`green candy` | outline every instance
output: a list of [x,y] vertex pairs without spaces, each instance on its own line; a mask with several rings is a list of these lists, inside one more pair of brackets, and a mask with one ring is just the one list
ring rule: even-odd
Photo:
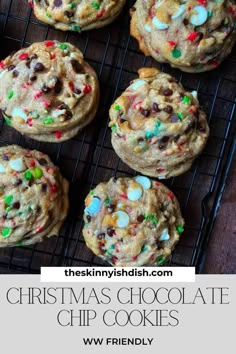
[[165,259],[165,257],[163,256],[161,257],[157,260],[157,264],[160,265],[164,263]]
[[184,227],[181,225],[177,225],[176,229],[178,233],[183,233],[184,231]]
[[100,9],[100,5],[96,2],[92,2],[92,4],[91,4],[93,8],[97,9],[98,11]]
[[6,205],[10,205],[12,202],[14,198],[13,195],[7,195],[9,196],[5,196],[4,201]]
[[10,228],[6,227],[4,227],[1,232],[2,237],[4,238],[8,238],[10,235],[12,231]]
[[81,32],[81,27],[77,25],[72,25],[74,24],[70,25],[70,29],[74,31]]
[[49,124],[54,123],[54,119],[50,117],[49,117],[45,119],[44,119],[43,123],[45,124]]
[[10,126],[11,124],[11,119],[10,119],[5,116],[4,119],[5,117],[6,124]]
[[154,225],[157,225],[158,224],[158,220],[154,214],[149,214],[151,215],[145,215],[145,220],[150,221],[152,221]]
[[105,203],[107,205],[109,205],[111,201],[110,198],[106,198]]
[[64,43],[60,44],[59,48],[63,50],[64,50],[68,49],[68,45]]
[[182,53],[181,52],[178,48],[175,48],[174,50],[173,48],[172,55],[174,58],[179,58],[180,57]]
[[43,172],[42,171],[39,167],[35,167],[32,171],[33,175],[35,179],[39,179],[43,176]]
[[120,110],[120,106],[118,105],[117,104],[114,108],[114,110],[119,111]]
[[186,96],[184,96],[183,99],[183,103],[185,104],[189,104],[191,101],[190,97]]
[[181,120],[183,120],[184,117],[182,113],[177,113],[177,117]]
[[117,127],[118,126],[114,125],[111,127],[112,131],[117,131]]
[[147,245],[143,245],[141,249],[141,253],[146,251],[148,249]]
[[7,96],[9,100],[14,96],[14,92],[12,89],[8,94],[8,96]]

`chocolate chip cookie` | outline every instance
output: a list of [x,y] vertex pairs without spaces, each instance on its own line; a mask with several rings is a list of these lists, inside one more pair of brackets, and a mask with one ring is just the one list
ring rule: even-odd
[[95,1],[79,0],[72,1],[68,0],[29,0],[29,4],[33,9],[35,16],[40,20],[53,26],[58,29],[66,31],[68,30],[80,32],[83,31],[102,27],[112,22],[120,13],[124,5],[126,0],[99,0]]
[[83,231],[83,235],[87,246],[97,255],[114,266],[127,266],[160,265],[164,263],[169,259],[174,248],[179,239],[180,235],[184,230],[184,221],[181,215],[179,204],[173,193],[162,184],[154,181],[144,176],[137,176],[134,178],[112,178],[106,183],[100,183],[95,189],[90,192],[85,201],[86,207],[84,213],[84,219],[85,225]]
[[110,109],[110,126],[112,130],[112,144],[116,152],[121,159],[123,161],[133,169],[143,174],[160,178],[168,178],[182,174],[190,168],[194,160],[202,151],[207,141],[209,134],[209,130],[206,115],[199,105],[197,97],[197,92],[187,92],[174,78],[167,74],[159,72],[156,68],[143,68],[139,70],[139,79],[134,80],[131,84],[114,103]]
[[67,140],[73,137],[94,118],[97,108],[99,100],[99,85],[95,71],[84,61],[82,53],[74,46],[69,43],[61,43],[57,41],[49,40],[47,41],[33,44],[29,47],[21,50],[3,60],[0,64],[0,77],[2,84],[0,87],[0,106],[7,123],[23,134],[25,134],[36,140],[48,142],[59,142]]
[[67,214],[68,208],[68,182],[61,175],[58,168],[54,166],[48,156],[36,150],[28,150],[15,145],[5,146],[0,148],[0,247],[30,245],[57,234]]
[[236,15],[236,5],[234,0],[222,0],[218,1],[214,0],[160,0],[156,1],[150,0],[137,0],[131,12],[132,19],[131,24],[131,34],[138,40],[140,48],[146,55],[150,55],[159,62],[166,62],[175,67],[187,72],[200,72],[214,69],[219,66],[223,59],[229,55],[236,40],[236,31],[235,27]]

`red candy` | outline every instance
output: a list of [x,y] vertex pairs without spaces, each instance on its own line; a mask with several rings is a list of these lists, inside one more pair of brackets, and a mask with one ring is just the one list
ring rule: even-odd
[[198,34],[197,32],[192,32],[188,35],[187,39],[191,41],[193,41],[197,38]]
[[176,42],[172,41],[168,41],[168,44],[169,42],[170,46],[175,47],[176,46]]
[[174,197],[173,193],[169,192],[168,195],[170,199],[173,199]]
[[20,53],[19,59],[22,60],[26,60],[28,58],[28,54],[26,53],[22,53],[21,55]]
[[60,139],[62,135],[63,134],[59,131],[56,131],[54,134],[57,139]]
[[204,6],[208,5],[207,4],[207,0],[198,0],[198,2]]
[[0,69],[4,69],[5,67],[5,65],[3,61],[1,61],[0,64]]
[[105,9],[102,9],[97,15],[98,18],[103,16],[104,12],[105,14]]
[[90,85],[86,84],[83,90],[83,94],[84,92],[86,94],[91,92],[92,91],[92,87]]
[[46,47],[51,47],[55,45],[55,43],[56,42],[52,41],[48,40],[50,41],[45,42]]

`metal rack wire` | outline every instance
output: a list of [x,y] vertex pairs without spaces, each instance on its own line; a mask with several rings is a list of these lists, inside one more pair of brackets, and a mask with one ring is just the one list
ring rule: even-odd
[[[22,247],[0,250],[0,273],[38,273],[41,266],[88,266],[105,265],[86,248],[81,233],[83,224],[82,217],[85,197],[90,189],[99,182],[107,180],[112,176],[134,175],[133,171],[123,164],[112,149],[110,141],[110,132],[107,126],[109,108],[114,99],[126,88],[130,81],[137,76],[136,72],[142,66],[160,66],[156,62],[139,52],[136,41],[129,37],[129,9],[135,1],[128,1],[120,18],[108,27],[84,33],[61,32],[39,22],[35,19],[25,0],[1,0],[0,7],[1,60],[12,51],[29,45],[33,42],[48,39],[56,39],[73,43],[83,51],[86,59],[96,70],[100,80],[102,97],[96,119],[78,137],[61,144],[38,143],[21,135],[5,124],[2,117],[0,123],[0,145],[14,143],[46,152],[59,167],[64,175],[70,182],[70,194],[71,208],[67,219],[59,235],[33,247]],[[174,191],[180,202],[186,222],[186,230],[171,259],[170,266],[186,266],[195,265],[199,273],[202,269],[206,250],[229,169],[235,149],[235,126],[234,121],[236,106],[236,51],[231,55],[217,70],[202,74],[186,74],[172,69],[167,65],[162,65],[161,69],[177,77],[188,90],[197,90],[203,107],[208,113],[211,130],[211,136],[204,152],[193,165],[190,171],[179,177],[166,181],[167,185]]]

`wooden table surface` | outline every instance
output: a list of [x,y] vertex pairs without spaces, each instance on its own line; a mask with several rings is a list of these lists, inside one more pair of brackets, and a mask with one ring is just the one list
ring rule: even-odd
[[226,186],[222,201],[210,241],[208,249],[204,273],[217,274],[225,274],[236,273],[236,156],[235,156],[230,172],[226,185]]

